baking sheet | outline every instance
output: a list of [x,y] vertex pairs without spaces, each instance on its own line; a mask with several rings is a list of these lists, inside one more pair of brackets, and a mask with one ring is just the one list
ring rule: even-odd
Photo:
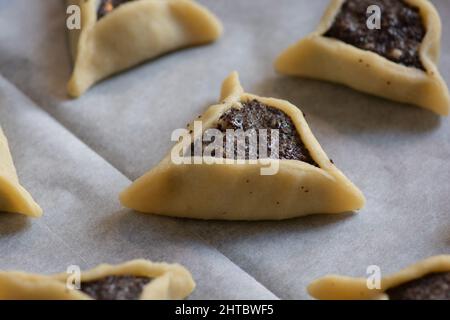
[[[367,198],[367,206],[357,214],[334,216],[316,216],[280,222],[203,222],[142,216],[123,209],[116,202],[112,220],[135,225],[141,232],[112,223],[104,226],[103,232],[116,239],[144,237],[153,224],[153,219],[173,225],[174,235],[180,229],[192,231],[208,242],[279,298],[307,298],[305,287],[312,280],[327,273],[341,273],[354,276],[364,276],[368,265],[379,265],[384,275],[432,254],[450,253],[450,163],[450,127],[448,118],[441,118],[427,111],[369,96],[340,86],[318,81],[282,77],[273,71],[272,63],[280,52],[315,28],[328,1],[286,0],[201,0],[224,22],[225,34],[220,41],[212,45],[180,51],[155,60],[99,84],[78,100],[68,100],[65,91],[65,85],[70,75],[71,67],[64,25],[64,1],[0,0],[0,73],[33,101],[105,160],[99,168],[104,166],[133,180],[158,163],[171,146],[170,135],[174,129],[183,127],[210,104],[217,100],[222,80],[233,70],[238,70],[246,92],[286,99],[299,106],[306,113],[309,124],[324,149],[342,171],[361,188]],[[78,246],[79,253],[110,259],[122,258],[122,251],[106,246],[93,250],[91,241],[101,244],[101,236],[85,238],[86,224],[76,228],[78,233],[69,232],[65,226],[68,219],[77,225],[81,206],[87,202],[75,198],[55,215],[48,208],[48,203],[59,199],[51,187],[38,189],[42,194],[34,194],[46,211],[46,219],[61,228],[60,238],[82,239]],[[435,0],[443,25],[442,54],[440,68],[445,79],[450,83],[450,35],[444,31],[450,29],[450,4],[445,0]],[[94,175],[87,164],[81,171],[92,184],[110,189],[108,201],[116,201],[116,194],[127,181],[111,185],[108,170],[104,169],[103,179]],[[217,269],[223,256],[206,246],[205,258]],[[43,257],[29,260],[36,265],[43,261],[42,271],[56,267]],[[27,238],[29,231],[10,232],[4,227],[9,237]],[[61,181],[80,180],[74,171],[69,170]],[[130,240],[130,258],[134,251],[146,246]],[[72,153],[74,163],[87,161],[82,154]],[[41,179],[35,172],[26,180],[32,184]],[[168,237],[166,246],[175,246],[177,239]],[[241,292],[245,298],[252,293],[263,296],[266,292]],[[182,257],[188,250],[181,247],[177,251]],[[85,196],[84,184],[76,191]],[[109,204],[102,199],[97,203],[104,206]],[[159,256],[167,258],[165,251],[161,250]],[[201,291],[195,297],[207,298]],[[202,282],[208,283],[209,272]],[[92,206],[90,216],[98,209]],[[227,298],[218,291],[217,296]]]
[[31,102],[6,81],[0,77],[0,121],[9,140],[21,180],[45,211],[43,218],[32,220],[13,214],[0,214],[0,269],[25,270],[31,272],[64,272],[68,266],[74,264],[86,269],[101,263],[118,263],[137,258],[145,258],[156,261],[178,262],[189,268],[198,286],[191,298],[216,298],[241,299],[251,297],[255,299],[275,299],[274,295],[228,259],[191,232],[185,229],[181,221],[156,217],[147,217],[121,209],[117,195],[130,181]]

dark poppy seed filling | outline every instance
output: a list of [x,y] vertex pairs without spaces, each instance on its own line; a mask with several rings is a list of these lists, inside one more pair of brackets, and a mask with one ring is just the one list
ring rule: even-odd
[[[410,67],[425,70],[419,55],[420,46],[425,36],[426,32],[419,9],[408,4],[402,0],[346,0],[331,27],[324,35],[324,36],[338,39],[349,44],[364,50],[372,51],[394,62]],[[378,5],[381,10],[381,29],[374,29],[372,30],[367,27],[367,8],[372,5]]]
[[123,4],[135,0],[101,0],[98,8],[97,15],[98,19],[102,18],[111,12],[118,7]]
[[410,281],[390,289],[386,291],[390,300],[450,300],[450,272],[445,272],[443,273],[432,273],[418,279]]
[[88,295],[95,300],[138,300],[144,288],[152,279],[147,277],[129,276],[108,276],[98,280],[90,281],[81,283],[81,291]]
[[[293,122],[289,116],[280,110],[266,105],[256,100],[242,103],[242,107],[229,109],[221,116],[215,128],[226,134],[226,129],[241,130],[249,133],[253,129],[257,139],[261,132],[258,130],[267,129],[267,157],[289,160],[296,160],[306,162],[317,167],[319,167],[302,141],[296,128]],[[245,159],[260,159],[259,148],[254,148],[250,149],[248,136],[246,137],[245,146]],[[272,155],[272,150],[274,142],[271,135],[271,129],[278,130],[279,135],[278,144],[279,154]],[[238,147],[235,140],[234,147],[234,159],[238,159]],[[224,137],[224,150],[226,141]],[[226,157],[225,151],[223,156]]]

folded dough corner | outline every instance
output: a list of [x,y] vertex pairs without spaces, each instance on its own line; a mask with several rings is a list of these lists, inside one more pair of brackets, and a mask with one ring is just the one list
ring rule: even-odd
[[[259,158],[257,163],[216,163],[210,160],[218,157],[202,155],[203,162],[199,164],[173,162],[173,150],[181,150],[182,141],[177,143],[169,154],[153,169],[137,180],[119,195],[122,204],[137,211],[162,215],[203,219],[238,220],[278,220],[313,214],[333,214],[358,210],[364,206],[365,200],[361,192],[333,163],[325,153],[312,133],[301,111],[295,106],[284,100],[265,98],[245,93],[240,84],[237,73],[233,73],[223,83],[220,104],[209,107],[203,115],[199,116],[204,129],[216,128],[226,120],[230,120],[226,125],[241,123],[245,112],[248,116],[247,122],[253,119],[268,119],[267,123],[276,125],[280,130],[284,147],[279,149],[283,155],[275,159],[266,158],[263,164]],[[261,170],[264,166],[278,162],[278,172],[272,175],[262,175]],[[192,142],[202,137],[204,133],[192,130],[187,134]],[[297,156],[292,150],[299,151]],[[248,112],[260,112],[253,115]],[[188,127],[193,128],[195,122]]]
[[[449,115],[450,101],[448,88],[437,67],[439,61],[441,34],[442,30],[439,14],[433,5],[427,0],[332,0],[316,31],[287,49],[276,60],[275,67],[278,72],[289,75],[312,78],[339,83],[360,91],[400,102],[412,104],[432,111],[440,115]],[[360,18],[367,16],[367,9],[374,4],[381,8],[381,24],[379,30],[370,30],[366,25],[366,20]]]
[[0,272],[0,300],[176,300],[186,298],[195,288],[195,283],[189,271],[179,264],[155,263],[145,260],[134,260],[118,265],[102,264],[91,270],[75,274],[76,270],[72,273],[64,273],[53,275],[47,275],[33,274],[15,271],[5,272]]
[[218,19],[204,7],[191,0],[152,0],[104,1],[100,2],[96,0],[67,0],[67,5],[78,5],[81,10],[82,30],[69,30],[69,36],[74,66],[73,74],[68,84],[68,94],[73,97],[78,97],[100,80],[151,59],[169,52],[186,47],[205,44],[216,40],[222,34],[222,26]]
[[450,272],[450,255],[439,255],[428,258],[410,266],[398,272],[380,279],[379,287],[373,286],[377,284],[367,278],[359,278],[337,275],[327,275],[312,282],[308,287],[308,292],[313,298],[321,300],[449,300]]
[[42,215],[42,211],[38,204],[34,201],[29,193],[20,185],[10,152],[7,140],[0,126],[0,212],[7,212],[18,213],[33,217],[38,217]]

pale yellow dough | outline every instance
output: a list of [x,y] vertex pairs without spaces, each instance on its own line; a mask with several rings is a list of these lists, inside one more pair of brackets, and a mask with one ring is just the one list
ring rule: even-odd
[[79,97],[95,83],[109,76],[171,51],[185,47],[204,44],[215,40],[222,34],[222,25],[214,15],[205,8],[191,0],[137,0],[123,4],[101,19],[97,21],[97,10],[98,2],[94,0],[67,0],[67,5],[78,5],[81,9],[82,29],[69,31],[71,49],[74,62],[74,70],[68,85],[68,93],[74,97]]
[[0,126],[0,212],[7,212],[18,213],[33,217],[38,217],[42,215],[42,211],[38,204],[34,201],[29,193],[20,185],[10,152],[7,140]]
[[[145,260],[135,260],[119,265],[115,266],[104,264],[81,274],[81,282],[85,282],[97,280],[113,275],[118,276],[139,276],[152,278],[151,282],[145,286],[141,295],[140,300],[174,300],[186,298],[195,288],[195,283],[189,271],[177,264],[155,263]],[[74,289],[69,289],[67,285],[69,274],[65,273],[49,276],[45,275],[31,274],[20,272],[0,272],[0,300],[88,300],[92,298],[81,291]]]
[[402,284],[413,280],[418,279],[431,273],[450,272],[450,255],[442,255],[429,258],[406,268],[399,272],[381,279],[381,288],[372,290],[368,288],[365,278],[357,278],[335,275],[329,275],[314,281],[308,287],[308,291],[311,296],[317,299],[326,300],[385,300],[390,298],[384,292],[391,288],[396,287]]
[[323,35],[332,25],[336,16],[345,0],[332,0],[316,31],[288,49],[279,56],[275,63],[276,71],[286,74],[319,79],[343,84],[360,91],[401,102],[413,104],[430,110],[441,115],[448,115],[450,106],[450,100],[447,86],[437,68],[440,50],[441,28],[440,17],[433,5],[428,0],[404,0],[420,10],[427,33],[420,48],[420,57],[427,72],[393,62],[375,53],[363,50],[336,39],[324,37]]
[[[260,162],[256,164],[174,164],[171,159],[171,153],[156,167],[135,182],[120,195],[121,202],[125,206],[142,212],[173,216],[204,219],[243,220],[279,220],[312,214],[327,213],[331,214],[351,211],[363,208],[365,201],[363,194],[334,166],[313,135],[302,113],[298,108],[286,101],[277,99],[260,97],[244,92],[239,82],[238,73],[233,73],[225,81],[222,88],[221,103],[210,107],[201,117],[203,130],[213,127],[224,112],[233,107],[240,107],[242,102],[256,99],[265,104],[283,111],[292,119],[303,141],[319,168],[304,162],[289,160],[279,160],[279,172],[274,175],[261,175],[260,169],[268,165]],[[194,136],[195,132],[191,134],[193,141],[202,135]],[[173,147],[179,149],[180,142]],[[271,162],[278,160],[264,159]]]

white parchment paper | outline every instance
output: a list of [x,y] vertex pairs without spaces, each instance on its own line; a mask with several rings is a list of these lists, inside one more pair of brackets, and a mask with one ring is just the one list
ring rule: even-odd
[[9,142],[22,182],[46,211],[42,219],[31,220],[15,214],[0,214],[0,269],[25,270],[31,272],[64,272],[68,266],[74,264],[84,268],[93,267],[101,263],[118,263],[137,258],[145,258],[156,261],[179,262],[191,270],[198,286],[192,297],[207,299],[221,298],[238,299],[246,298],[263,299],[274,299],[274,295],[228,259],[184,227],[181,221],[156,217],[148,217],[123,210],[118,202],[117,193],[131,182],[44,112],[35,106],[25,97],[0,77],[0,121],[6,134],[10,137]]
[[[227,298],[232,290],[232,297],[269,297],[270,291],[278,297],[289,299],[308,298],[304,287],[315,278],[331,272],[363,277],[369,265],[379,265],[384,273],[389,273],[425,257],[450,252],[450,127],[448,118],[441,118],[425,110],[369,96],[338,85],[317,81],[284,77],[273,72],[273,62],[279,53],[315,28],[328,1],[288,0],[199,0],[217,15],[225,25],[224,37],[215,44],[181,51],[159,58],[99,84],[78,100],[69,100],[64,91],[71,69],[65,29],[65,5],[61,0],[0,0],[0,73],[36,104],[32,113],[20,112],[29,102],[18,93],[8,96],[7,106],[0,100],[0,120],[8,135],[16,144],[13,148],[21,176],[46,211],[44,220],[31,222],[7,216],[8,224],[0,226],[0,247],[9,259],[0,258],[0,267],[16,268],[21,266],[38,271],[57,271],[74,257],[65,250],[68,246],[89,265],[106,260],[115,261],[142,255],[187,263],[201,279],[195,297],[208,298],[219,278],[222,282],[214,297]],[[233,70],[239,71],[246,92],[286,99],[300,107],[306,114],[311,128],[325,150],[341,170],[362,189],[368,199],[367,206],[359,214],[308,217],[281,222],[203,222],[142,216],[119,207],[117,193],[132,180],[140,176],[157,163],[171,147],[170,134],[174,129],[183,127],[218,98],[221,81]],[[442,54],[440,68],[445,79],[450,82],[450,11],[448,0],[435,0],[443,25]],[[31,142],[23,132],[31,132],[32,127],[40,132]],[[234,264],[193,235],[197,234],[231,260]],[[46,239],[31,246],[30,242],[46,235]],[[33,160],[33,151],[44,155]],[[54,119],[38,111],[39,106]],[[76,135],[78,141],[62,127]],[[8,122],[21,124],[17,128]]]

